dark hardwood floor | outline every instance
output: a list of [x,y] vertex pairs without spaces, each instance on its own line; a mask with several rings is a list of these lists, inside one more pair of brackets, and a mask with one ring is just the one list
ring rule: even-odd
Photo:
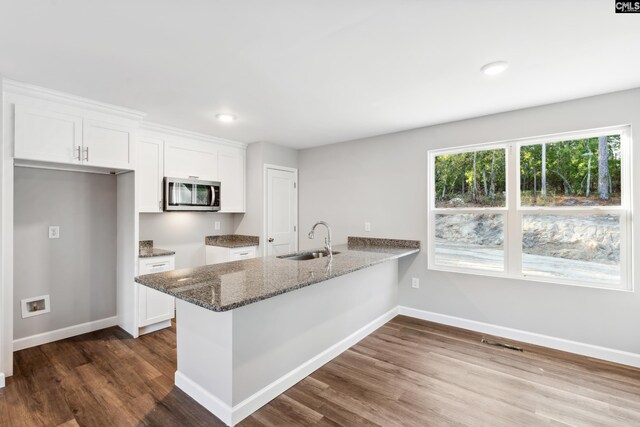
[[[627,426],[640,425],[640,370],[524,344],[522,352],[481,344],[481,334],[399,316],[241,422],[242,426],[325,425],[363,426],[372,425],[389,426],[470,425],[503,426],[524,425]],[[0,426],[126,426],[141,425],[164,426],[215,426],[224,424],[172,385],[175,366],[175,328],[167,329],[134,340],[116,327],[15,353],[15,374],[0,393]]]

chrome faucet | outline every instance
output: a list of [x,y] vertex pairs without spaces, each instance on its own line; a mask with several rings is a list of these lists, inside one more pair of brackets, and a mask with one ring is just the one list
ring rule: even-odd
[[323,221],[318,221],[320,222],[315,223],[312,228],[310,232],[308,234],[309,239],[314,239],[314,234],[315,228],[319,225],[324,225],[327,229],[328,236],[325,240],[325,249],[327,250],[330,261],[332,261],[333,255],[332,251],[331,236],[331,231],[330,227],[327,223]]

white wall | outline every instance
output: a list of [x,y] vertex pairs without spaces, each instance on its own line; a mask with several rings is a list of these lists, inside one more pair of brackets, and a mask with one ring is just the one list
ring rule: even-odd
[[[205,237],[213,235],[232,234],[234,227],[234,221],[233,217],[238,214],[225,214],[209,212],[166,212],[162,213],[150,213],[140,214],[139,227],[139,240],[154,240],[154,247],[175,251],[175,269],[188,268],[205,265]],[[220,221],[220,230],[215,230],[215,221]]]
[[[335,244],[346,243],[347,234],[422,240],[424,249],[418,256],[400,261],[400,304],[419,309],[629,352],[640,354],[640,292],[633,293],[432,271],[427,270],[427,153],[429,149],[488,142],[631,123],[635,134],[640,130],[640,89],[627,91],[511,112],[304,150],[299,153],[300,223],[301,230],[306,230],[317,220],[326,220],[333,227]],[[635,212],[640,212],[640,174],[635,170],[633,185],[633,205]],[[637,231],[634,240],[636,251],[640,250],[640,217],[636,214],[633,226]],[[640,165],[640,149],[634,148],[632,165]],[[410,288],[411,277],[420,277],[420,289]],[[364,221],[372,222],[372,233],[364,233]],[[640,257],[637,252],[634,256],[634,267],[637,277]],[[315,244],[302,238],[300,248],[310,248]]]
[[280,146],[275,144],[263,142],[257,142],[249,145],[247,149],[247,173],[246,198],[247,202],[245,214],[240,214],[235,217],[235,233],[240,234],[260,236],[260,244],[258,250],[259,255],[262,253],[264,224],[263,224],[264,180],[264,165],[268,164],[293,168],[298,168],[298,150]]
[[[110,175],[15,167],[14,216],[14,301],[13,306],[14,340],[92,321],[108,318],[116,315],[116,176]],[[51,313],[22,319],[20,299],[50,294]],[[60,239],[48,239],[48,225],[60,225]]]

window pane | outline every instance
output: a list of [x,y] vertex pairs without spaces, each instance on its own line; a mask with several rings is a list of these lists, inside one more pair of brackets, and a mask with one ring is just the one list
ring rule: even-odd
[[564,215],[524,215],[522,223],[523,235],[523,273],[537,276],[570,278],[576,281],[598,282],[613,285],[620,285],[620,217],[613,215],[568,216]]
[[504,214],[437,214],[435,220],[435,263],[440,266],[450,266],[462,268],[470,268],[497,271],[504,271]]
[[505,149],[500,149],[442,155],[435,157],[435,207],[440,208],[471,207],[505,207]]
[[621,187],[620,134],[606,136],[524,146],[520,150],[520,176],[521,206],[619,206],[621,199]]

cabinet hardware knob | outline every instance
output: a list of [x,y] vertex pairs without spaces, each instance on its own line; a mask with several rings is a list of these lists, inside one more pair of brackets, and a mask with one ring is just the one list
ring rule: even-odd
[[270,243],[274,242],[274,238],[269,238],[268,241]]

